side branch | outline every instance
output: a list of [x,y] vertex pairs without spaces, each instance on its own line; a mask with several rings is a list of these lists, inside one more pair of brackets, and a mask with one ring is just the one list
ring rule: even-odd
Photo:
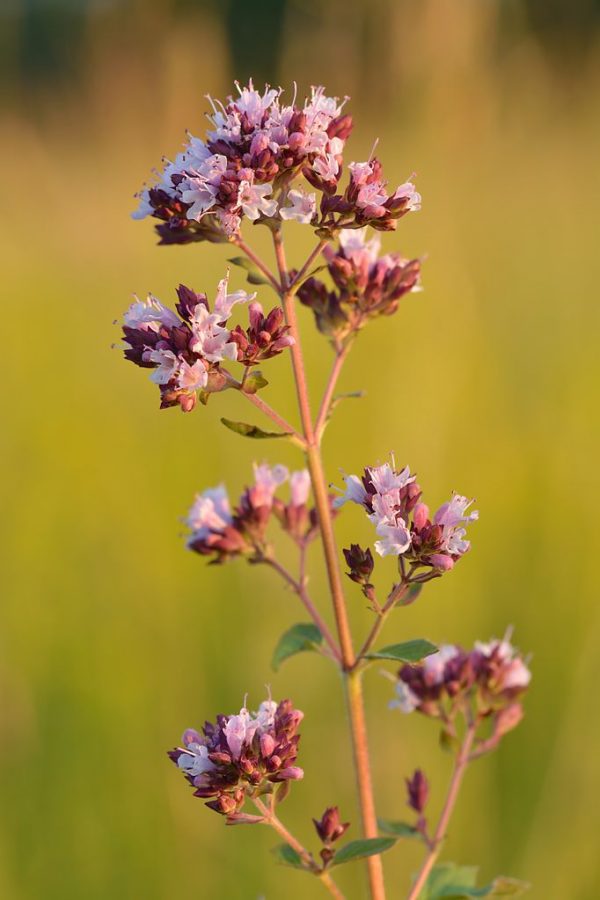
[[345,360],[351,347],[351,343],[346,343],[344,346],[337,350],[333,365],[328,380],[319,410],[315,424],[315,434],[317,442],[320,443],[330,413],[333,396],[334,391]]
[[272,827],[285,842],[296,851],[306,868],[317,876],[323,885],[336,900],[344,900],[344,896],[328,872],[322,869],[314,860],[312,856],[303,846],[288,830],[277,816],[272,808],[270,809],[260,798],[254,798],[253,802],[263,817],[264,823]]
[[304,578],[301,576],[298,581],[278,562],[273,558],[266,556],[263,561],[276,571],[292,589],[297,595],[322,635],[334,659],[341,664],[341,659],[340,652],[330,631],[327,625],[314,605],[306,589]]
[[431,840],[429,852],[416,878],[407,900],[417,900],[438,857],[445,838],[449,822],[455,806],[464,775],[470,759],[471,750],[475,735],[476,726],[473,722],[468,728],[457,756],[446,799],[434,834]]
[[290,283],[289,288],[295,291],[299,286],[303,278],[304,278],[310,267],[328,243],[328,239],[322,239],[313,250],[301,268]]
[[281,286],[271,271],[255,252],[245,242],[239,235],[238,237],[232,240],[232,243],[240,249],[257,267],[265,276],[278,294],[281,292]]

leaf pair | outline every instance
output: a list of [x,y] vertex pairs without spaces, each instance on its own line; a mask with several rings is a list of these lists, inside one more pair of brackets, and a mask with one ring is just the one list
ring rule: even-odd
[[[303,651],[319,651],[323,641],[323,637],[317,626],[312,623],[297,623],[285,632],[280,639],[275,649],[272,659],[272,667],[276,672],[284,660]],[[405,663],[415,663],[427,656],[437,652],[437,646],[422,638],[388,646],[368,654],[364,659],[373,659],[392,660]]]

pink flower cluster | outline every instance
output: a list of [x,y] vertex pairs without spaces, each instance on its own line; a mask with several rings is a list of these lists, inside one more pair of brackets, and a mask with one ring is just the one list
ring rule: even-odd
[[321,206],[323,214],[322,228],[327,229],[340,222],[333,217],[338,213],[347,226],[357,228],[368,225],[378,230],[385,231],[396,230],[397,220],[409,212],[421,210],[421,197],[412,182],[408,181],[397,187],[392,193],[388,192],[387,183],[384,179],[382,163],[374,157],[365,162],[352,162],[349,166],[350,177],[348,186],[342,194],[330,192],[330,196],[324,197]]
[[439,573],[450,569],[469,549],[470,543],[466,538],[465,524],[478,518],[476,511],[467,514],[467,510],[473,501],[457,494],[439,508],[431,520],[428,507],[420,501],[421,489],[407,466],[398,473],[387,463],[380,466],[366,468],[362,478],[352,475],[345,477],[346,492],[336,500],[337,507],[351,501],[364,507],[380,539],[375,542],[375,548],[381,556],[400,556],[415,567],[429,567]]
[[329,273],[337,290],[331,290],[319,279],[309,278],[299,287],[298,294],[301,302],[313,310],[318,329],[325,334],[340,339],[360,329],[371,319],[381,315],[391,315],[397,310],[400,298],[409,292],[419,290],[420,264],[419,259],[407,260],[396,254],[379,255],[381,244],[379,234],[367,240],[367,227],[360,229],[341,229],[339,236],[339,247],[336,252],[329,244],[324,251]]
[[[311,540],[316,528],[316,512],[307,506],[310,489],[310,478],[307,469],[289,473],[286,467],[279,465],[272,467],[254,464],[254,484],[244,491],[237,507],[233,511],[224,485],[209,489],[197,495],[185,522],[192,531],[186,543],[190,549],[204,556],[212,556],[214,562],[221,563],[240,555],[248,555],[254,563],[260,561],[267,552],[266,531],[272,516],[276,517],[284,531],[299,543]],[[286,503],[276,496],[276,490],[288,480],[290,485],[290,500]]]
[[295,709],[289,699],[277,703],[269,699],[262,703],[254,714],[244,707],[235,715],[218,715],[215,723],[206,723],[201,734],[193,729],[187,729],[182,738],[182,745],[167,754],[183,773],[194,789],[194,796],[207,800],[206,806],[234,821],[244,821],[244,816],[240,812],[247,797],[267,792],[276,784],[301,779],[304,773],[296,764],[299,739],[298,728],[304,713]]
[[178,405],[186,413],[196,406],[198,391],[212,392],[228,387],[228,376],[220,364],[229,361],[238,361],[247,366],[276,355],[293,343],[278,307],[265,318],[260,303],[251,303],[249,309],[250,326],[245,332],[239,325],[232,331],[226,325],[235,305],[253,300],[255,295],[241,290],[228,294],[228,277],[220,281],[212,312],[205,294],[198,293],[181,284],[177,290],[177,314],[151,295],[145,302],[137,299],[124,315],[123,336],[126,343],[125,358],[144,368],[152,368],[151,380],[160,386],[161,408]]
[[427,657],[419,665],[404,665],[399,671],[395,699],[390,705],[406,713],[416,710],[430,717],[440,718],[446,723],[451,723],[458,712],[465,713],[470,720],[492,718],[492,736],[482,744],[482,749],[492,749],[503,735],[519,723],[523,714],[518,698],[527,688],[531,679],[531,673],[524,659],[507,638],[502,640],[494,639],[487,643],[476,642],[471,652],[454,645],[442,645],[437,653]]
[[[343,147],[352,127],[351,117],[342,114],[343,102],[325,95],[323,87],[315,87],[302,105],[283,103],[281,89],[265,88],[263,94],[256,90],[251,80],[246,88],[237,84],[238,97],[228,97],[224,104],[209,97],[213,110],[209,118],[212,126],[204,141],[190,135],[184,149],[173,162],[167,162],[155,185],[141,192],[139,207],[133,217],[140,218],[150,215],[164,221],[158,230],[163,242],[185,242],[197,239],[226,239],[238,233],[244,216],[252,222],[277,216],[308,223],[316,216],[316,195],[288,189],[290,180],[300,171],[325,183],[337,184],[341,169]],[[274,199],[274,189],[283,188],[281,197]]]
[[[323,86],[312,88],[310,96],[298,105],[295,95],[289,106],[283,99],[283,90],[266,87],[261,94],[250,81],[244,88],[237,84],[238,97],[229,96],[225,103],[208,98],[214,111],[208,117],[212,126],[204,140],[189,135],[183,150],[173,161],[167,161],[155,184],[139,193],[139,206],[133,218],[153,217],[161,221],[157,228],[162,243],[186,243],[197,240],[226,241],[238,236],[244,217],[252,222],[290,220],[313,225],[319,234],[329,235],[343,224],[353,228],[368,224],[379,230],[395,229],[397,219],[420,206],[420,197],[410,181],[388,193],[379,160],[350,163],[348,188],[339,192],[345,143],[352,130],[352,118],[343,112],[345,102],[325,94]],[[318,205],[316,193],[291,185],[299,174],[323,195]]]

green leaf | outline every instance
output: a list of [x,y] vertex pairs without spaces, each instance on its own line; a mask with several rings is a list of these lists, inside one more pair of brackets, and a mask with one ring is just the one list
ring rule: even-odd
[[460,743],[457,736],[451,733],[447,728],[443,727],[440,732],[439,739],[440,748],[445,752],[449,753],[453,753],[458,750]]
[[322,641],[322,635],[318,628],[313,623],[299,623],[294,625],[282,635],[275,649],[272,659],[272,668],[277,671],[282,662],[288,658],[300,652],[317,650]]
[[355,391],[339,394],[334,396],[330,404],[327,416],[327,423],[330,420],[334,411],[342,400],[349,399],[357,399],[365,396],[365,391]]
[[478,871],[477,867],[459,866],[453,863],[444,863],[435,867],[431,872],[425,884],[422,900],[438,900],[438,898],[465,897],[470,896],[464,893],[464,890],[475,889]]
[[266,432],[257,426],[242,422],[238,422],[222,417],[221,421],[226,427],[234,432],[243,436],[255,439],[280,438],[290,437],[290,435],[284,432]]
[[483,896],[497,897],[504,896],[509,896],[516,897],[521,895],[530,889],[530,884],[516,879],[500,876],[495,879],[488,887],[488,894]]
[[416,663],[425,657],[437,652],[438,648],[433,644],[426,640],[422,639],[417,639],[409,641],[387,646],[378,651],[375,651],[366,655],[367,659],[383,659],[394,660],[409,663]]
[[289,845],[284,843],[273,848],[272,852],[279,863],[299,869],[306,869],[299,854]]
[[511,878],[499,877],[487,886],[477,887],[477,867],[458,866],[452,863],[447,863],[434,867],[425,885],[422,900],[466,900],[470,898],[519,896],[529,889],[529,884]]
[[270,284],[270,282],[260,271],[251,260],[245,257],[236,257],[227,259],[229,262],[245,270],[247,274],[247,281],[252,285]]
[[396,839],[391,837],[380,837],[376,838],[357,840],[348,843],[337,851],[331,865],[334,866],[342,864],[381,853],[391,848],[396,843]]
[[411,584],[404,598],[400,600],[398,605],[402,606],[406,606],[411,604],[416,601],[421,592],[423,588],[423,584]]
[[268,382],[259,370],[254,370],[248,374],[243,382],[242,391],[247,394],[256,394],[261,389],[268,385]]
[[401,821],[392,821],[379,818],[378,823],[379,830],[385,834],[397,837],[422,839],[422,834],[413,826],[408,823]]

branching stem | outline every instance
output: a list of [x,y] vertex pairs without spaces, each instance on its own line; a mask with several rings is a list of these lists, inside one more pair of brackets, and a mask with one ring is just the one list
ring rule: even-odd
[[265,557],[264,562],[272,567],[284,580],[292,589],[296,593],[322,635],[334,659],[339,663],[341,662],[339,649],[327,625],[314,605],[306,589],[305,580],[302,571],[299,580],[294,579],[287,569],[276,560],[271,557]]
[[261,259],[245,242],[239,235],[232,242],[236,246],[250,259],[265,276],[278,294],[281,292],[281,287],[277,280],[266,264]]
[[372,647],[380,633],[389,615],[398,602],[404,597],[408,590],[410,585],[408,581],[403,579],[391,592],[384,605],[378,614],[374,623],[357,656],[356,665],[358,665]]
[[336,385],[344,363],[351,347],[351,342],[346,342],[342,347],[337,350],[333,365],[328,380],[317,417],[315,425],[315,433],[317,442],[320,444],[327,421],[330,413],[333,395]]
[[301,859],[305,867],[314,873],[333,897],[337,900],[344,900],[344,896],[333,880],[329,872],[323,870],[314,860],[312,856],[304,847],[289,831],[277,816],[272,808],[269,808],[260,798],[254,798],[253,802],[263,817],[265,823],[274,829],[287,845],[293,848]]

